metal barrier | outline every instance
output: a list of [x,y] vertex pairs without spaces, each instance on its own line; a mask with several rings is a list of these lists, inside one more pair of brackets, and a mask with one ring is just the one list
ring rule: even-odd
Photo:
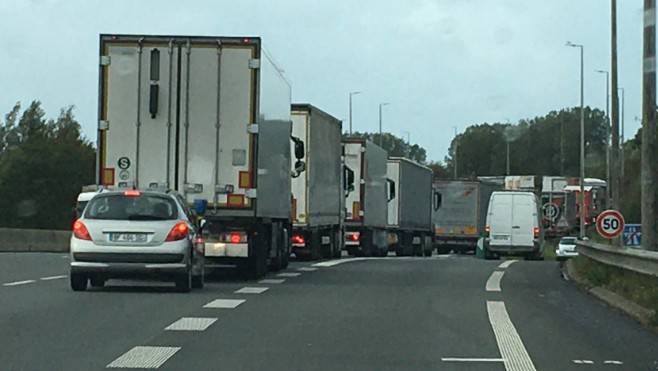
[[0,228],[0,252],[68,252],[69,250],[71,235],[71,231],[42,230],[32,229],[18,229]]
[[578,241],[576,248],[579,254],[601,263],[642,274],[658,277],[658,252],[616,247],[597,243],[589,241]]

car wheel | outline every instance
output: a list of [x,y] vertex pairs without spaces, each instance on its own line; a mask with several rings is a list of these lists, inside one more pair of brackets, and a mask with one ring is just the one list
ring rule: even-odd
[[97,288],[101,288],[105,286],[106,280],[102,278],[98,277],[91,277],[90,280],[91,287]]
[[191,270],[188,266],[187,273],[181,275],[175,282],[175,286],[177,291],[183,293],[187,293],[191,291],[192,285],[192,277]]
[[85,291],[87,288],[88,283],[88,279],[85,275],[78,273],[71,273],[70,276],[70,285],[72,290],[75,291]]

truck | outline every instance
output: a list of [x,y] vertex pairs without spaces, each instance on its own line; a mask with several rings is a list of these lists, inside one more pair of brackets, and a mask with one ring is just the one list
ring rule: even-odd
[[435,186],[442,196],[442,205],[437,214],[436,221],[435,245],[438,254],[446,254],[452,251],[463,253],[475,251],[478,239],[485,233],[485,223],[487,214],[489,199],[492,193],[503,188],[501,184],[484,180],[436,180]]
[[[260,278],[268,269],[275,271],[287,267],[291,249],[292,211],[291,178],[304,171],[304,142],[292,135],[290,109],[291,86],[266,52],[259,37],[119,35],[101,34],[100,38],[98,148],[97,155],[97,183],[104,186],[139,188],[167,187],[181,194],[205,239],[204,248],[206,269],[233,264],[246,278]],[[292,166],[291,145],[297,162]]]
[[432,215],[433,211],[438,209],[440,200],[438,192],[433,189],[433,173],[431,169],[405,158],[397,157],[390,157],[387,163],[387,180],[389,184],[390,199],[388,203],[388,235],[389,251],[394,251],[397,256],[432,256],[433,238],[434,233]]
[[554,190],[555,191],[543,191],[541,199],[542,223],[544,229],[545,237],[550,238],[565,236],[574,230],[577,224],[576,201],[576,197],[574,193],[570,192]]
[[344,161],[347,183],[353,185],[346,194],[345,209],[345,248],[350,255],[363,256],[388,256],[387,225],[388,202],[393,198],[387,180],[387,152],[370,141],[358,138],[347,138],[343,140],[344,150]]
[[291,108],[293,135],[304,140],[305,145],[306,170],[303,175],[292,179],[293,211],[292,250],[297,258],[316,260],[320,258],[340,258],[344,244],[343,213],[345,201],[342,176],[343,169],[342,154],[342,121],[310,104],[293,104]]

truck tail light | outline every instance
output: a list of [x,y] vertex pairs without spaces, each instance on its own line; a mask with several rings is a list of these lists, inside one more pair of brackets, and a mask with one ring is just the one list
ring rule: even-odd
[[83,240],[91,240],[91,237],[89,232],[85,225],[79,220],[76,220],[73,226],[73,236],[78,239]]
[[533,232],[535,240],[536,239],[539,237],[539,227],[534,227]]
[[219,237],[220,242],[236,244],[241,243],[246,243],[247,241],[247,235],[245,232],[233,231],[231,232],[225,232],[220,234]]
[[490,237],[490,228],[491,230],[490,226],[486,226],[485,229],[485,236],[486,238]]
[[351,233],[347,235],[348,240],[352,241],[354,242],[359,241],[360,235],[357,231],[356,233]]
[[303,244],[305,243],[305,239],[304,236],[300,235],[293,235],[292,240],[293,243],[298,244]]
[[168,242],[181,240],[187,237],[189,229],[186,223],[184,222],[180,222],[175,225],[172,228],[164,241]]

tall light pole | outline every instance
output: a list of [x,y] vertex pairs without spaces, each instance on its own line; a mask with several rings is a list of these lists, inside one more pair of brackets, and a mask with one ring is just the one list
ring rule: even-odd
[[458,159],[457,153],[458,149],[458,144],[456,139],[457,137],[457,127],[455,126],[453,126],[455,135],[454,144],[455,142],[454,155],[454,179],[457,179],[458,173],[458,161],[457,163]]
[[360,91],[357,91],[349,93],[349,132],[350,136],[351,136],[353,132],[352,121],[352,96],[354,95],[361,94],[361,92]]
[[606,205],[609,209],[610,205],[610,188],[611,180],[610,175],[611,171],[610,166],[610,120],[609,113],[610,115],[609,106],[610,89],[609,84],[609,71],[601,70],[595,70],[599,73],[604,73],[606,76]]
[[[510,143],[511,141],[509,137],[506,137],[506,175],[511,175],[510,172]],[[511,125],[509,118],[505,118],[507,124]]]
[[584,186],[585,172],[585,140],[584,117],[584,46],[567,42],[566,46],[575,47],[580,48],[580,193],[579,212],[580,216],[579,220],[580,224],[580,237],[581,239],[585,237],[585,220],[584,216],[585,204]]
[[[625,133],[624,135],[625,125],[624,119],[625,99],[624,97],[625,93],[624,88],[618,88],[621,92],[621,115],[620,113],[621,122],[620,149],[620,177],[623,177],[625,169],[624,147]],[[620,180],[620,188],[622,182]]]
[[379,145],[381,148],[382,144],[382,107],[391,104],[389,103],[380,103],[379,106]]

